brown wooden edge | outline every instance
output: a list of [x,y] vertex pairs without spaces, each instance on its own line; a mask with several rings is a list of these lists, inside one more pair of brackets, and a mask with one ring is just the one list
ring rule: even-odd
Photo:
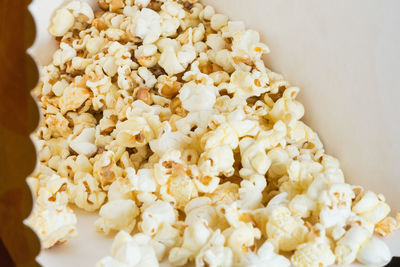
[[23,224],[23,220],[30,215],[32,207],[32,198],[30,190],[25,181],[26,177],[34,170],[36,159],[36,151],[29,136],[37,127],[39,120],[38,108],[30,93],[38,81],[38,72],[36,64],[30,56],[26,54],[26,49],[32,45],[36,34],[34,20],[27,8],[31,0],[0,0],[0,182],[0,231],[1,239],[0,256],[9,258],[0,260],[0,266],[9,266],[11,258],[16,266],[40,266],[35,260],[40,250],[40,243],[34,232],[28,227]]

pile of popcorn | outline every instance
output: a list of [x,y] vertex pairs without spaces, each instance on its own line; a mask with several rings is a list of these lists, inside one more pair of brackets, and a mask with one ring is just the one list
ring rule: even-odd
[[67,3],[54,13],[49,31],[57,40],[60,48],[54,53],[52,63],[42,69],[40,85],[34,90],[43,116],[41,123],[33,138],[39,152],[39,165],[28,181],[35,196],[35,207],[27,222],[38,233],[44,249],[62,243],[77,235],[76,226],[77,220],[71,206],[100,214],[94,226],[103,234],[116,234],[110,255],[100,260],[96,266],[156,266],[167,260],[174,267],[192,263],[199,267],[260,266],[327,266],[333,264],[349,264],[356,260],[363,264],[381,266],[392,258],[388,247],[376,235],[385,236],[400,227],[400,214],[395,218],[388,216],[390,209],[382,195],[346,183],[338,161],[325,153],[317,134],[301,121],[305,108],[296,99],[299,89],[265,67],[262,56],[270,51],[256,31],[246,29],[242,21],[234,21],[195,0],[99,0],[99,11],[95,12],[87,3],[76,1]]

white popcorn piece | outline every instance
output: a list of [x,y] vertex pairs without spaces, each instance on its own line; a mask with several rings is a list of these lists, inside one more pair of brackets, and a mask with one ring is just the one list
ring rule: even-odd
[[294,266],[316,266],[314,267],[323,266],[328,266],[332,265],[335,261],[335,256],[332,251],[330,241],[326,236],[326,231],[322,224],[317,223],[313,226],[308,234],[308,242],[302,244],[297,247],[294,253],[291,258],[291,261]]
[[174,75],[182,72],[185,70],[184,68],[179,61],[175,50],[173,46],[168,46],[163,49],[158,64],[165,70],[168,75]]
[[204,219],[209,227],[213,228],[218,225],[219,219],[216,210],[212,205],[210,198],[206,197],[197,197],[188,202],[184,210],[186,215],[185,222],[186,225],[190,225],[194,223],[200,219]]
[[76,205],[81,208],[87,211],[94,211],[100,208],[104,201],[106,197],[106,193],[102,191],[99,187],[98,181],[91,176],[90,174],[86,174],[85,176],[81,178],[72,186],[71,191],[71,197]]
[[351,214],[351,208],[352,198],[354,198],[354,193],[350,185],[346,184],[334,184],[327,190],[322,192],[319,198],[319,202],[323,205],[319,215],[321,223],[327,228],[337,225],[343,225],[347,219]]
[[127,173],[127,177],[132,185],[132,189],[138,191],[150,193],[148,192],[155,192],[156,190],[156,182],[153,174],[153,170],[149,169],[139,169],[136,175],[134,168],[128,168],[125,170]]
[[357,255],[357,260],[361,263],[365,265],[372,266],[384,266],[388,264],[392,258],[391,253],[387,245],[383,241],[376,237],[372,237],[369,241],[365,242],[361,247]]
[[212,175],[210,176],[217,175],[217,176],[221,173],[227,176],[231,176],[234,172],[233,166],[234,160],[232,149],[226,145],[221,145],[223,146],[218,146],[211,149],[207,151],[202,153],[199,160],[199,166],[203,174]]
[[65,242],[69,239],[77,235],[76,226],[77,220],[75,215],[69,207],[65,205],[64,206],[60,205],[56,207],[48,207],[40,205],[35,205],[32,213],[27,220],[27,224],[33,228],[40,238],[41,242],[43,248],[47,248],[51,247],[56,244],[61,244]]
[[299,244],[303,243],[305,238],[305,234],[308,232],[306,227],[301,219],[291,216],[289,209],[285,208],[278,208],[273,210],[271,216],[268,221],[266,225],[266,231],[267,235],[272,241],[272,242],[276,243],[279,250],[286,251],[290,251],[295,249]]
[[323,266],[329,266],[335,263],[335,257],[332,251],[331,251],[329,243],[309,242],[300,245],[297,247],[295,252],[291,258],[291,261],[295,267],[305,267],[312,266],[316,267]]
[[133,200],[121,199],[113,200],[108,202],[104,205],[100,209],[99,213],[101,217],[95,223],[97,230],[103,232],[107,234],[112,230],[116,230],[118,231],[123,230],[129,233],[132,231],[136,223],[135,219],[139,214],[139,210]]
[[128,147],[138,147],[146,145],[147,143],[155,137],[153,130],[146,119],[142,117],[137,116],[122,122],[119,121],[116,126],[116,140],[120,145]]
[[68,3],[65,7],[66,9],[70,10],[73,14],[78,20],[79,21],[84,21],[88,23],[91,23],[94,18],[94,14],[92,9],[88,3],[80,1],[73,1]]
[[[121,199],[132,199],[133,197],[133,193],[134,187],[129,178],[125,178],[121,177],[113,182],[112,183],[109,188],[107,194],[108,201],[111,201]],[[128,170],[133,168],[129,167],[126,169],[127,175],[128,176],[130,175],[129,174]]]
[[182,102],[182,107],[191,112],[198,111],[211,110],[215,103],[216,99],[216,94],[215,96],[216,88],[213,86],[209,86],[201,85],[193,86],[189,84],[186,84],[181,88],[179,97]]
[[215,14],[211,19],[211,28],[216,31],[220,30],[223,27],[228,24],[228,17],[226,15],[220,14]]
[[197,255],[195,259],[196,266],[203,267],[207,266],[214,267],[227,267],[232,266],[232,250],[228,247],[224,247],[225,239],[218,229],[211,236],[208,242],[205,244]]
[[239,144],[239,140],[234,129],[227,123],[224,123],[220,125],[213,131],[211,131],[203,135],[201,139],[202,146],[204,150],[208,150],[219,145],[227,145],[231,147],[232,149],[236,149],[237,148]]
[[[240,150],[243,169],[239,171],[242,171],[244,169],[252,171],[256,174],[264,176],[268,170],[271,164],[271,161],[266,154],[265,150],[262,146],[262,143],[258,142],[255,140],[249,137],[241,139],[239,146]],[[246,173],[250,173],[247,170]],[[241,175],[246,178],[248,177]]]
[[185,70],[188,66],[188,65],[194,61],[196,57],[196,51],[194,46],[186,44],[181,47],[180,51],[178,51],[177,56],[177,58],[179,62]]
[[161,34],[160,18],[159,14],[151,9],[144,8],[137,13],[135,23],[135,34],[143,39],[143,44],[149,44],[153,43],[158,40]]
[[159,228],[163,223],[168,224],[173,224],[176,220],[176,216],[175,211],[172,206],[168,203],[163,201],[158,200],[146,208],[141,215],[142,220],[139,225],[140,229],[146,234],[150,236],[155,234],[158,232]]
[[377,223],[383,219],[388,215],[390,211],[390,207],[385,203],[379,199],[378,195],[371,191],[366,191],[368,192],[362,193],[359,197],[358,201],[353,205],[352,210],[354,212],[369,222],[373,224]]
[[200,19],[206,21],[211,21],[212,17],[214,16],[215,12],[214,8],[211,6],[207,5],[199,15]]
[[262,193],[264,189],[266,186],[266,180],[264,176],[258,175],[254,175],[256,176],[252,177],[248,180],[243,180],[240,182],[239,195],[240,197],[239,204],[242,208],[253,209],[258,208],[261,206],[261,202],[263,197]]
[[183,242],[182,247],[176,247],[172,248],[168,259],[170,263],[177,266],[181,266],[187,263],[189,259],[195,256],[207,242],[211,236],[212,232],[205,224],[204,220],[198,220],[193,224],[189,225],[184,231]]
[[94,143],[95,139],[95,129],[93,128],[86,128],[77,136],[69,141],[69,145],[71,149],[72,149],[79,154],[85,155],[85,156],[89,157],[93,155],[97,151],[97,147]]
[[257,228],[253,228],[250,224],[246,224],[242,223],[237,227],[233,228],[229,228],[223,231],[223,235],[225,236],[226,240],[226,245],[231,248],[234,258],[234,262],[240,262],[242,257],[249,252],[251,247],[255,245],[256,239],[259,239],[261,236],[261,231]]
[[290,202],[288,206],[293,215],[298,215],[303,218],[309,217],[309,216],[312,211],[316,209],[316,203],[306,195],[296,195]]
[[353,226],[337,243],[335,250],[335,254],[338,264],[343,264],[343,265],[352,263],[356,259],[358,252],[361,247],[367,240],[371,238],[371,234],[369,233],[367,229],[357,226]]
[[57,10],[51,21],[51,24],[49,29],[49,33],[56,37],[65,35],[72,27],[74,25],[75,19],[73,14],[68,10],[64,8]]
[[111,251],[112,257],[108,256],[100,260],[96,265],[98,267],[124,266],[135,267],[145,266],[158,267],[159,265],[154,248],[150,244],[151,239],[147,236],[142,234],[137,234],[132,237],[128,233],[124,231],[120,231],[115,237],[113,242]]
[[55,66],[59,66],[62,68],[64,68],[66,63],[71,60],[72,60],[72,58],[76,57],[77,53],[69,44],[65,43],[61,43],[60,45],[60,49],[59,49],[54,53],[53,58],[53,63]]
[[286,258],[283,256],[279,255],[274,252],[274,248],[272,244],[268,241],[265,241],[261,247],[257,250],[257,253],[249,252],[242,261],[242,265],[244,266],[253,267],[289,267],[290,265],[290,261]]
[[151,140],[149,144],[152,151],[160,156],[172,150],[179,150],[181,151],[190,143],[191,139],[182,133],[178,131],[176,132],[172,132],[169,123],[164,123],[165,127],[164,133],[160,135],[161,136],[157,139]]
[[207,39],[206,43],[212,50],[217,51],[221,50],[225,48],[226,44],[223,38],[217,34],[209,34],[208,36],[207,34]]
[[67,205],[69,197],[67,189],[68,191],[69,182],[67,178],[62,178],[56,174],[51,174],[53,175],[46,176],[38,181],[37,196],[36,200],[38,204],[44,207],[56,207],[62,205]]

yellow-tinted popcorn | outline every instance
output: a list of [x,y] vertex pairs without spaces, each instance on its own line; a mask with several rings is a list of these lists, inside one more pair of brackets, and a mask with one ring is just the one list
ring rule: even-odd
[[61,244],[78,234],[75,227],[76,223],[76,217],[72,210],[68,206],[64,205],[60,205],[56,207],[48,207],[38,204],[35,205],[32,213],[27,222],[35,231],[39,237],[41,241],[43,248],[47,248],[51,247],[56,244]]
[[116,230],[119,231],[123,230],[129,233],[132,231],[136,223],[135,217],[139,215],[139,210],[133,200],[125,199],[120,199],[116,200],[111,200],[101,207],[99,213],[101,217],[95,223],[97,229],[107,234],[112,230]]
[[275,243],[279,250],[286,251],[290,251],[295,249],[299,245],[303,243],[305,239],[305,235],[308,231],[302,220],[291,215],[289,209],[285,208],[278,208],[273,210],[269,219],[266,226],[266,231],[267,235],[271,240],[271,242]]
[[290,266],[289,260],[285,257],[275,253],[273,245],[269,241],[265,241],[261,247],[259,247],[256,253],[250,252],[243,258],[241,262],[241,266],[258,267],[264,266],[277,267],[286,267]]

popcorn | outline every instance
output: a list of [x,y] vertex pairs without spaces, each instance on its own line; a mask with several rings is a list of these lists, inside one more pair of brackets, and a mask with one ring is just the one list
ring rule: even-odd
[[343,265],[352,263],[356,259],[358,252],[363,244],[369,239],[372,238],[370,234],[366,229],[359,226],[353,226],[337,243],[335,250],[335,254],[338,264],[343,264]]
[[235,149],[237,148],[239,144],[239,140],[237,135],[236,134],[234,129],[227,123],[223,123],[214,130],[207,133],[202,136],[201,141],[204,150],[208,150],[219,145],[228,145],[231,149]]
[[342,225],[345,223],[346,219],[350,216],[351,212],[351,208],[350,206],[354,197],[354,193],[351,188],[349,184],[335,184],[330,187],[328,191],[323,191],[320,196],[320,202],[324,205],[319,215],[322,224],[327,228],[331,227],[337,224]]
[[[117,233],[110,255],[100,260],[96,266],[156,266],[166,258],[174,266],[193,264],[199,266],[289,266],[288,253],[294,266],[326,266],[334,263],[347,264],[357,259],[365,264],[382,265],[390,259],[390,252],[372,234],[385,236],[399,227],[399,218],[388,217],[390,209],[383,196],[346,183],[338,160],[326,154],[318,135],[302,121],[304,106],[296,100],[299,89],[265,66],[261,57],[270,51],[260,40],[259,32],[247,29],[242,21],[230,21],[224,14],[217,14],[212,6],[204,6],[196,0],[98,0],[101,11],[95,14],[87,3],[72,0],[54,13],[49,30],[56,38],[60,48],[54,53],[52,62],[41,70],[41,83],[34,91],[44,117],[34,137],[40,163],[28,181],[35,196],[35,210],[31,217],[33,227],[38,230],[44,248],[74,237],[76,220],[72,211],[67,206],[69,202],[89,212],[99,211],[100,218],[94,223],[98,231],[105,233]],[[135,228],[138,232],[133,237],[129,235]]]
[[168,203],[160,200],[153,203],[144,210],[141,216],[142,220],[139,224],[140,229],[146,234],[150,236],[157,233],[162,224],[171,224],[175,223],[176,219],[176,215],[174,210],[172,206]]
[[39,205],[35,205],[32,213],[28,219],[27,224],[33,228],[38,235],[44,248],[48,248],[56,244],[61,244],[65,242],[69,239],[77,235],[75,226],[77,221],[75,215],[69,207],[65,205],[51,208],[45,206]]
[[251,177],[248,175],[260,175],[264,176],[268,170],[271,164],[271,162],[261,144],[253,139],[248,137],[241,140],[239,145],[240,149],[242,164],[243,168],[240,171],[242,177],[249,179]]
[[69,197],[68,196],[67,190],[69,183],[67,178],[61,178],[58,174],[53,174],[39,180],[37,191],[37,200],[36,200],[38,204],[44,207],[56,207],[60,205],[67,205]]
[[215,88],[212,86],[196,85],[198,86],[193,87],[189,85],[184,85],[180,91],[180,98],[182,102],[182,106],[189,111],[199,111],[208,110],[212,109],[212,108],[215,103]]
[[102,37],[91,37],[93,38],[89,38],[86,43],[86,48],[89,53],[94,55],[95,54],[96,54],[104,47],[105,43],[105,39]]
[[224,230],[223,234],[225,237],[227,246],[231,248],[234,255],[234,260],[239,261],[243,254],[247,255],[245,254],[251,250],[249,249],[255,245],[255,240],[261,238],[261,232],[256,228],[254,228],[248,224],[241,223],[238,227],[232,228],[233,227]]
[[290,212],[288,208],[282,207],[283,208],[278,208],[272,211],[271,216],[268,221],[266,225],[266,234],[271,240],[280,250],[285,251],[291,251],[295,249],[298,245],[304,242],[305,236],[307,229],[304,224],[302,220],[296,217],[291,216]]
[[194,223],[200,219],[204,219],[209,227],[213,228],[218,225],[219,219],[215,208],[211,206],[211,200],[207,197],[198,197],[192,199],[185,207],[184,212],[187,214],[185,220],[185,224],[190,225]]
[[164,48],[162,52],[159,60],[158,63],[165,71],[169,76],[174,75],[182,72],[185,70],[184,68],[179,61],[176,53],[174,47],[170,46],[168,46]]
[[74,24],[75,20],[74,15],[67,9],[64,8],[57,10],[51,21],[51,25],[48,32],[54,36],[62,36],[66,34],[72,27]]
[[60,49],[59,49],[54,53],[53,58],[53,63],[55,66],[59,66],[62,70],[63,69],[67,66],[64,65],[69,61],[76,57],[77,53],[69,44],[65,43],[61,43],[60,45]]
[[157,139],[151,140],[149,144],[152,151],[160,155],[162,155],[166,153],[171,150],[183,150],[190,142],[190,138],[180,132],[172,132],[169,123],[166,123],[165,132]]
[[94,143],[95,135],[95,129],[93,128],[86,128],[77,136],[74,139],[70,140],[70,148],[72,149],[79,154],[82,154],[89,157],[93,155],[97,151],[97,147]]
[[261,247],[257,250],[257,253],[251,252],[248,253],[242,260],[242,266],[257,267],[267,266],[270,267],[289,267],[290,263],[288,259],[275,253],[273,245],[269,242],[265,241]]
[[390,261],[392,256],[391,255],[390,251],[386,244],[381,240],[376,237],[372,237],[369,241],[365,242],[361,247],[357,255],[357,260],[361,263],[365,265],[374,266],[383,266],[387,265]]
[[[132,199],[133,197],[133,193],[134,187],[131,182],[129,178],[121,177],[113,182],[110,186],[108,190],[107,195],[108,201],[111,201],[121,199]],[[132,169],[133,168],[129,167],[125,170],[128,174],[128,169]]]
[[159,59],[159,55],[157,52],[157,46],[156,46],[152,44],[148,44],[138,47],[138,48],[135,52],[135,56],[138,61],[139,64],[145,67],[149,68],[154,67],[157,63]]
[[358,214],[366,220],[373,224],[377,223],[383,219],[388,215],[390,211],[390,207],[380,199],[378,195],[370,191],[368,191],[361,195],[360,194],[358,201],[352,206],[352,211]]
[[316,224],[315,226],[309,234],[309,241],[298,246],[295,251],[291,258],[291,262],[292,262],[294,266],[317,266],[315,267],[324,266],[329,266],[335,263],[335,256],[331,250],[329,239],[325,235],[325,228],[320,224]]
[[132,168],[128,168],[126,169],[127,177],[132,185],[132,189],[135,190],[143,192],[155,192],[156,190],[156,182],[153,173],[154,172],[150,169],[140,169],[135,175],[135,170]]
[[59,99],[59,103],[60,109],[63,114],[67,112],[68,111],[73,111],[85,105],[85,103],[90,97],[90,93],[86,88],[80,87],[75,87],[69,86],[64,89],[63,94]]
[[232,149],[226,145],[221,145],[223,146],[218,146],[211,149],[201,154],[199,161],[199,166],[204,174],[214,175],[218,175],[222,173],[227,176],[231,176],[234,172],[233,165],[234,161]]
[[145,266],[159,266],[157,258],[154,249],[150,244],[150,238],[142,234],[137,234],[132,237],[128,233],[124,231],[120,231],[116,236],[113,242],[112,247],[112,257],[108,256],[100,260],[96,265],[97,267],[120,266],[130,266],[134,267]]
[[145,118],[141,117],[135,117],[130,119],[123,122],[118,122],[116,126],[116,140],[118,144],[126,147],[138,147],[146,145],[150,140],[154,138],[154,133],[148,122]]
[[206,244],[209,239],[211,235],[211,230],[205,225],[203,220],[200,220],[189,226],[184,230],[183,242],[182,247],[176,247],[171,249],[168,259],[170,263],[176,266],[181,266],[187,263],[188,260],[198,253],[201,249]]
[[208,36],[207,34],[207,39],[206,43],[212,50],[217,51],[224,49],[226,44],[223,38],[217,34],[209,34]]
[[93,11],[88,3],[79,1],[72,1],[65,6],[66,9],[72,12],[75,18],[76,17],[78,21],[83,21],[89,23],[91,23],[94,17],[94,15]]
[[135,219],[139,214],[139,210],[133,200],[123,199],[119,199],[117,200],[113,200],[108,202],[104,205],[100,209],[99,213],[101,217],[95,223],[96,227],[98,231],[102,231],[107,234],[112,230],[116,230],[118,231],[123,230],[129,233],[132,231],[136,223]]
[[178,208],[182,209],[191,199],[198,196],[198,193],[194,183],[187,175],[183,175],[176,173],[170,177],[168,183],[160,188],[160,193],[163,200],[168,201]]
[[212,267],[223,266],[232,266],[232,252],[230,248],[224,246],[225,239],[218,229],[211,236],[207,243],[203,247],[197,255],[195,259],[196,266],[201,266],[199,267],[208,266]]
[[211,19],[211,28],[216,31],[220,30],[220,29],[226,25],[227,25],[228,21],[228,17],[222,14],[215,14]]
[[136,5],[143,8],[148,6],[150,2],[150,0],[135,0],[135,5]]
[[159,14],[152,10],[147,8],[144,8],[136,14],[135,27],[135,34],[143,40],[143,44],[149,44],[153,43],[160,37],[161,33],[160,18]]
[[116,160],[115,157],[115,153],[111,151],[107,151],[97,156],[93,165],[93,175],[96,179],[96,180],[100,182],[102,188],[108,188],[118,177],[122,176],[122,169],[115,165]]
[[103,203],[106,197],[106,193],[102,191],[99,187],[98,181],[89,174],[87,174],[75,182],[71,189],[71,196],[75,204],[79,207],[87,211],[93,211],[98,210]]

